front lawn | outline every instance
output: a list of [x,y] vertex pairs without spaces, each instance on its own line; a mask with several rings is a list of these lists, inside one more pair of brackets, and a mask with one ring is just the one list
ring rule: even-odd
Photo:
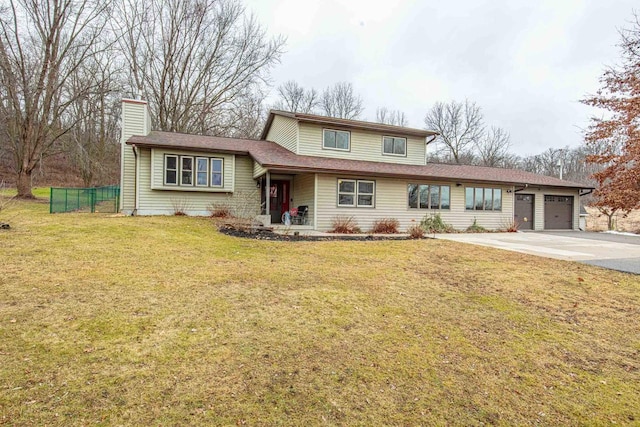
[[543,425],[628,424],[640,423],[640,280],[634,276],[578,264],[438,240],[361,242],[269,242],[239,239],[219,234],[208,219],[180,217],[124,217],[105,214],[48,214],[48,204],[18,201],[0,215],[0,221],[10,217],[11,230],[0,230],[0,424],[17,425],[364,425],[424,425],[539,424]]

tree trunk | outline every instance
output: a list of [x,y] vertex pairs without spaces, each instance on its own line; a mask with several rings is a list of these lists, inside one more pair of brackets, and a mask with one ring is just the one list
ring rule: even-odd
[[614,230],[614,216],[615,212],[614,212],[609,215],[607,215],[608,219],[608,230],[610,231]]
[[27,199],[34,199],[35,197],[32,192],[32,181],[31,172],[19,171],[17,178],[17,197]]

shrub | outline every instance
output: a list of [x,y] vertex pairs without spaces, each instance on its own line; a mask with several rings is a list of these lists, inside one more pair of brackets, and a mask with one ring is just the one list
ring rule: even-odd
[[362,230],[358,227],[357,222],[353,216],[347,216],[339,215],[332,218],[332,229],[328,232],[332,233],[351,234],[362,232],[360,231]]
[[519,222],[513,219],[509,220],[507,220],[501,224],[500,229],[501,231],[508,232],[517,232],[520,226]]
[[410,238],[415,239],[419,239],[424,238],[425,234],[425,230],[420,225],[414,224],[407,229],[407,233],[408,233]]
[[478,219],[474,218],[473,224],[466,229],[466,232],[471,233],[483,233],[488,231],[483,227],[481,225],[477,224],[477,220]]
[[394,218],[384,218],[375,221],[372,226],[371,233],[376,234],[393,234],[398,233],[400,224],[398,220]]
[[185,216],[187,215],[187,211],[191,208],[191,205],[188,199],[182,198],[177,199],[172,197],[171,201],[173,209],[174,215],[177,216]]
[[212,203],[206,208],[210,213],[210,217],[215,218],[229,218],[233,217],[231,210],[231,208],[228,204],[224,203]]
[[454,231],[452,226],[444,222],[439,214],[428,214],[421,220],[420,226],[425,232],[434,233],[450,233]]

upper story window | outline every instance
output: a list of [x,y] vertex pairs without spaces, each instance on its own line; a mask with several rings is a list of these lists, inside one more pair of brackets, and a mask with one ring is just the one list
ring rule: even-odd
[[383,154],[387,155],[406,156],[406,150],[407,142],[406,138],[395,137],[383,136]]
[[179,186],[218,187],[223,187],[223,159],[217,158],[171,155],[165,155],[164,160],[164,185]]
[[502,211],[502,190],[497,188],[467,187],[465,190],[465,206],[466,210]]
[[408,204],[409,208],[418,209],[450,209],[450,187],[445,185],[408,184]]
[[350,132],[346,131],[332,130],[328,129],[324,129],[323,134],[323,148],[328,149],[332,149],[346,151],[350,151]]

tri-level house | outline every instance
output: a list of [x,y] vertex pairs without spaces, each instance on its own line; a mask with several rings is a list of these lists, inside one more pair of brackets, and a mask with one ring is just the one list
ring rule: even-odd
[[307,207],[306,227],[321,231],[330,230],[335,216],[353,216],[363,230],[368,230],[376,219],[397,218],[404,230],[427,215],[439,213],[444,221],[462,230],[474,222],[488,229],[500,229],[515,219],[522,230],[577,229],[579,225],[579,199],[582,190],[591,190],[581,184],[517,170],[471,166],[427,163],[428,144],[437,136],[435,132],[368,122],[278,111],[270,112],[260,140],[241,139],[152,131],[146,100],[122,100],[122,147],[121,208],[124,213],[134,215],[170,215],[180,210],[190,215],[208,215],[212,204],[233,202],[245,205],[255,205],[267,222],[280,223],[284,213],[301,206]]

